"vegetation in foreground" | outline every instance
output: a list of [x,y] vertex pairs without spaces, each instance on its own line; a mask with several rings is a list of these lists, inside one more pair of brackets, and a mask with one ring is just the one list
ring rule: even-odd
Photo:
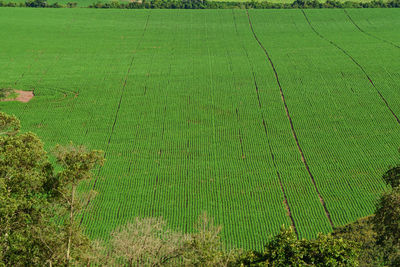
[[8,98],[14,98],[16,94],[14,93],[12,89],[8,88],[0,88],[0,100]]
[[225,250],[220,235],[221,227],[216,226],[206,215],[202,215],[193,234],[184,234],[170,230],[162,219],[156,218],[137,219],[113,231],[109,243],[98,241],[91,242],[84,234],[75,217],[81,210],[81,203],[85,196],[77,195],[76,188],[80,181],[91,178],[93,169],[102,165],[104,160],[101,151],[88,151],[83,147],[70,144],[66,146],[57,146],[54,153],[61,171],[55,172],[56,166],[49,161],[40,139],[34,133],[19,133],[20,123],[17,118],[0,112],[0,199],[3,204],[0,209],[0,264],[4,266],[79,265],[93,264],[97,265],[160,266],[175,265],[192,266],[300,266],[304,265],[329,266],[385,265],[397,267],[400,263],[400,167],[396,166],[384,174],[383,179],[392,187],[383,194],[377,205],[375,215],[339,229],[332,234],[320,234],[317,239],[312,240],[298,239],[292,228],[284,228],[266,244],[263,251]]

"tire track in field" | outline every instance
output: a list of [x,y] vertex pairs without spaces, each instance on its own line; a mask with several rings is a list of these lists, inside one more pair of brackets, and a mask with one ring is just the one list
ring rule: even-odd
[[[212,66],[212,58],[210,49],[209,40],[207,18],[208,17],[204,16],[205,34],[205,42],[207,46],[208,65],[210,77],[210,83],[209,87],[211,91],[210,95],[211,99],[212,124],[212,129],[213,133],[212,137],[213,163],[214,161],[215,178],[217,178],[219,173],[218,163],[217,156],[217,151],[216,132],[215,117],[215,113],[216,107],[214,99],[215,99],[215,95],[214,90],[215,92],[214,80]],[[223,212],[223,204],[221,198],[221,191],[222,190],[218,190],[216,203],[218,216],[219,220],[220,220],[224,226],[224,222],[225,218],[226,217],[222,216]],[[218,185],[221,189],[221,182],[219,179],[215,179],[218,183]]]
[[[160,168],[161,170],[161,161],[163,157],[163,153],[162,146],[164,145],[165,141],[165,135],[166,119],[167,115],[168,97],[168,91],[171,81],[170,79],[172,71],[172,59],[174,58],[176,46],[174,45],[175,43],[173,38],[172,37],[170,47],[170,53],[169,55],[171,60],[169,60],[170,64],[169,65],[168,74],[165,76],[169,78],[168,79],[166,84],[163,90],[165,95],[164,102],[164,106],[162,115],[163,117],[161,136],[161,141],[160,148],[157,154],[158,154],[158,163],[157,161],[158,168],[158,172],[153,190],[153,202],[151,206],[152,210],[152,217],[156,216],[155,215],[155,208],[157,191],[158,185],[159,177],[161,173]],[[175,32],[170,34],[176,34],[177,28],[175,28]]]
[[[243,159],[247,158],[245,156],[243,143],[241,131],[239,126],[238,132],[239,136],[238,135],[241,149],[241,158]],[[235,109],[237,120],[238,125],[240,121],[239,115],[238,108]]]
[[[42,73],[42,74],[39,79],[36,83],[37,84],[31,87],[33,94],[34,97],[36,97],[35,92],[36,88],[39,86],[42,81],[44,76],[46,76],[48,72],[52,66],[53,65],[60,59],[60,58],[59,54],[55,59],[55,63],[54,64],[50,64]],[[21,118],[23,118],[23,115],[27,113],[30,108],[29,105],[24,105],[23,109],[19,116]],[[42,119],[39,125],[41,125],[44,123],[45,119]]]
[[[110,144],[118,118],[118,116],[122,101],[126,86],[129,74],[130,74],[136,54],[136,53],[142,42],[147,29],[148,24],[150,16],[150,14],[148,14],[142,34],[138,43],[132,55],[128,69],[124,79],[123,85],[121,89],[120,97],[117,108],[115,114],[113,123],[110,135],[109,136],[104,154],[104,159],[107,159],[106,158]],[[103,167],[104,166],[100,166],[97,172],[94,183],[91,190],[95,190],[99,175]],[[86,211],[91,201],[90,195],[84,209]],[[80,226],[83,222],[85,216],[85,212],[84,211],[79,224]]]
[[[189,170],[191,161],[191,157],[190,128],[190,123],[191,111],[190,113],[191,107],[191,94],[188,94],[187,99],[187,113],[186,111],[187,119],[187,137],[186,142],[187,140],[186,149],[186,176],[184,182],[185,208],[187,212],[189,209],[189,197],[190,199],[188,187],[189,187]],[[188,51],[192,51],[192,43],[191,41],[193,37],[192,35],[193,31],[193,13],[191,13],[190,18],[190,36],[185,40],[188,40]],[[191,78],[192,82],[193,82],[195,75],[194,67],[195,65],[194,60],[194,56],[192,53],[191,58],[191,65],[192,63],[191,72]],[[188,233],[188,223],[185,223],[185,233]]]
[[[151,75],[150,76],[150,72],[152,68],[154,60],[154,56],[155,58],[157,54],[158,55],[159,50],[157,50],[157,52],[152,54],[152,56],[150,60],[151,62],[147,72],[145,81],[144,86],[143,96],[146,96],[149,88],[148,87],[149,80]],[[133,161],[132,157],[129,162],[128,169],[128,174],[129,172],[130,174],[133,162]],[[141,119],[137,124],[138,129],[139,127],[143,122],[143,120],[144,116],[141,116]],[[139,131],[136,131],[136,133],[133,140],[135,140],[137,139],[139,135]]]
[[[136,54],[136,53],[140,46],[143,40],[143,38],[146,32],[149,20],[150,14],[147,17],[143,32],[136,48],[131,58],[129,66],[126,74],[124,80],[120,95],[119,101],[116,110],[111,130],[111,132],[108,139],[106,149],[105,148],[104,158],[106,158],[111,141],[113,134],[114,134],[115,126],[117,122],[120,109],[123,98],[125,91],[128,78],[131,71]],[[93,189],[95,189],[97,179],[96,177],[95,183],[94,181]]]
[[32,68],[32,65],[36,63],[43,54],[43,50],[39,50],[37,55],[35,57],[33,61],[33,62],[30,63],[27,68],[14,83],[14,86],[18,86],[16,85],[24,78],[25,74],[30,72]]
[[[36,94],[35,92],[36,90],[42,82],[43,80],[47,75],[50,70],[56,66],[58,62],[60,62],[63,55],[61,52],[56,54],[55,60],[50,63],[41,74],[39,79],[36,83],[36,84],[31,87],[33,94],[33,95],[36,99]],[[69,91],[69,93],[73,92],[68,90],[64,91],[60,89],[52,89],[54,90],[44,87],[42,87],[42,89],[50,91],[50,92],[57,91],[63,94],[64,98],[66,98],[68,94]],[[74,21],[74,17],[73,19],[67,21],[63,30],[68,31]],[[30,110],[31,106],[27,105],[24,105],[24,108],[21,114],[21,116],[26,113]],[[41,122],[37,125],[42,125],[44,124],[46,119],[42,118]],[[40,57],[39,57],[35,60],[38,61]],[[53,102],[54,101],[49,101],[49,103]]]
[[259,39],[254,31],[250,16],[247,8],[246,11],[250,28],[253,35],[260,47],[264,52],[270,64],[275,76],[277,84],[279,88],[281,96],[282,102],[283,102],[287,118],[288,118],[292,133],[293,137],[294,138],[299,152],[303,163],[309,175],[314,186],[316,192],[324,209],[326,215],[331,225],[334,229],[334,225],[330,215],[329,211],[323,198],[318,188],[314,177],[311,171],[306,159],[302,148],[299,142],[297,134],[294,128],[293,122],[289,111],[283,89],[280,82],[279,77],[274,64],[270,57],[268,52]]
[[[238,109],[236,106],[235,110],[238,128],[238,136],[241,149],[241,158],[243,159],[247,158],[245,157],[243,141],[240,125],[240,118]],[[230,54],[228,49],[226,49],[227,59],[228,59],[229,69],[232,74],[232,76],[234,81],[234,85],[236,88],[236,80],[234,74],[232,63],[232,58]],[[237,34],[237,29],[236,20],[232,9],[232,13],[235,27]]]
[[[154,205],[156,201],[156,195],[158,186],[159,176],[161,174],[157,174],[155,184],[153,190],[153,194],[152,213],[152,217],[154,217],[155,209]],[[164,143],[165,137],[164,139],[165,133],[165,122],[167,110],[167,104],[165,104],[163,111],[163,121],[161,137],[161,146],[164,144]],[[157,154],[158,154],[158,162],[157,160],[158,169],[160,170],[161,165],[162,153],[162,147],[161,147],[160,148]],[[167,85],[167,87],[169,83],[169,79]],[[166,102],[167,100],[167,95],[166,97]]]
[[[190,133],[190,115],[188,115],[187,118],[187,131],[188,137],[187,135],[186,154],[186,175],[184,183],[185,199],[185,209],[188,210],[189,206],[189,201],[188,184],[189,176],[190,156],[190,141],[189,137]],[[190,95],[188,95],[187,105],[188,109],[187,115],[188,114],[189,114],[191,103]],[[188,223],[185,223],[185,233],[188,233]]]
[[386,99],[379,90],[376,86],[371,78],[365,70],[363,66],[357,61],[345,50],[334,42],[330,40],[325,37],[314,28],[311,23],[303,9],[301,9],[302,12],[308,24],[314,33],[322,39],[326,41],[338,49],[348,57],[364,74],[370,83],[374,88],[378,94],[382,101],[383,101],[387,108],[396,120],[399,125],[400,125],[400,120],[399,118],[394,112]]
[[[266,134],[266,138],[269,150],[269,153],[271,157],[273,164],[279,183],[284,199],[284,205],[287,212],[287,216],[290,218],[292,228],[293,228],[297,238],[299,238],[298,232],[292,213],[289,203],[287,195],[283,185],[282,178],[277,166],[274,153],[270,142],[262,108],[256,79],[253,67],[248,54],[242,42],[242,47],[246,55],[249,65],[251,68],[252,75],[257,96],[258,104],[261,116],[265,134]],[[233,9],[232,12],[235,28],[236,34],[240,39],[237,27],[236,18]],[[236,111],[237,113],[237,108]],[[238,117],[238,112],[237,115]]]
[[[240,118],[239,114],[238,107],[236,107],[235,110],[238,128],[238,137],[241,149],[241,158],[243,159],[247,158],[245,157],[244,148],[242,134],[240,126]],[[228,49],[226,49],[227,59],[228,59],[229,69],[232,74],[232,76],[234,81],[234,85],[236,88],[236,81],[232,65],[232,61],[231,56]]]
[[[117,122],[120,109],[123,98],[123,96],[125,92],[127,81],[133,65],[137,50],[140,46],[143,40],[144,35],[147,29],[150,13],[147,17],[143,32],[139,42],[131,58],[130,64],[126,73],[121,91],[120,96],[119,102],[116,110],[111,132],[108,139],[104,157],[106,157],[111,140],[115,129],[115,126]],[[95,187],[95,186],[96,185],[92,186]]]
[[385,39],[379,37],[368,32],[367,32],[361,28],[356,23],[351,17],[349,13],[348,13],[346,9],[343,9],[344,12],[353,25],[361,32],[364,34],[369,36],[373,38],[391,45],[395,47],[400,49],[400,46],[399,46],[392,42]]

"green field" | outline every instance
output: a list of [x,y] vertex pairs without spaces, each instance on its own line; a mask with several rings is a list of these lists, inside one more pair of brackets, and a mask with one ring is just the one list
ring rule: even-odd
[[44,141],[48,150],[58,143],[65,144],[70,141],[105,151],[106,163],[97,174],[98,179],[81,185],[82,192],[93,188],[99,193],[90,203],[91,209],[84,213],[83,222],[92,238],[106,238],[115,227],[137,216],[163,216],[174,229],[191,232],[199,214],[206,210],[223,228],[223,236],[229,247],[260,248],[269,236],[276,233],[282,224],[295,226],[300,237],[310,238],[373,212],[376,198],[386,188],[380,177],[387,167],[399,161],[400,133],[400,30],[400,9],[331,10],[263,10],[238,10],[121,10],[0,8],[0,86],[23,90],[34,90],[35,96],[29,103],[0,102],[0,110],[17,116],[22,120],[23,130],[36,132]]

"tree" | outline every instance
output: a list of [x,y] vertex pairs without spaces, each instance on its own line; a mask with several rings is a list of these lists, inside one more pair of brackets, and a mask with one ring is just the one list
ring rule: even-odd
[[75,245],[76,249],[83,247],[85,248],[89,243],[85,239],[80,230],[80,228],[76,221],[76,215],[81,209],[81,205],[79,199],[76,198],[76,189],[80,181],[91,179],[92,175],[92,171],[96,166],[103,165],[104,159],[102,151],[92,150],[94,151],[88,151],[84,146],[75,146],[71,143],[66,146],[56,145],[55,154],[57,159],[57,163],[63,167],[62,171],[58,173],[59,188],[57,190],[62,197],[61,199],[61,203],[68,212],[68,220],[63,223],[67,233],[66,238],[67,245],[66,252],[66,261],[68,265],[71,261],[71,248]]
[[360,244],[360,251],[359,260],[360,266],[373,266],[382,265],[379,263],[383,262],[383,251],[381,247],[376,245],[376,233],[373,228],[373,222],[374,215],[371,215],[344,226],[337,227],[332,234],[335,237],[353,241]]
[[212,218],[211,218],[204,212],[199,218],[195,228],[195,232],[190,237],[185,246],[183,257],[186,264],[190,266],[232,266],[237,260],[240,252],[236,250],[231,250],[229,251],[225,249],[220,235],[222,228],[221,226],[216,226]]
[[398,165],[388,170],[383,176],[384,181],[392,187],[382,195],[376,206],[375,215],[372,220],[373,228],[376,233],[376,243],[383,251],[383,260],[386,264],[394,266],[399,266],[400,262],[400,188],[400,166]]
[[294,232],[293,228],[289,227],[290,228],[281,227],[280,233],[274,237],[271,241],[266,244],[264,248],[264,255],[263,260],[268,264],[272,264],[278,266],[297,266],[304,261],[302,261],[304,251],[302,250],[298,240]]
[[0,99],[5,98],[13,91],[9,88],[0,88]]
[[377,205],[374,220],[374,228],[377,233],[377,239],[378,243],[384,243],[389,242],[394,245],[399,245],[400,241],[400,187],[397,187],[384,193]]
[[354,242],[345,240],[341,238],[337,238],[329,234],[323,234],[319,233],[316,239],[312,240],[307,240],[303,239],[300,246],[303,250],[303,261],[309,265],[324,266],[358,266],[359,244]]
[[18,119],[14,116],[11,116],[6,114],[2,112],[0,112],[0,136],[7,135],[7,136],[11,136],[15,135],[19,132],[20,128],[20,123]]
[[197,232],[190,234],[185,234],[169,229],[165,221],[160,218],[135,218],[134,221],[119,227],[111,234],[111,239],[109,243],[109,250],[100,242],[96,242],[94,251],[91,263],[101,266],[113,266],[117,265],[140,266],[235,266],[237,262],[238,251],[234,250],[227,251],[223,249],[223,244],[220,237],[220,233],[221,227],[214,225],[212,219],[208,218],[206,214],[199,216],[199,221],[196,226]]
[[384,181],[393,188],[398,187],[400,186],[400,165],[398,165],[388,170],[383,176]]
[[29,0],[25,2],[25,6],[27,7],[31,7],[42,8],[49,6],[48,5],[46,0]]
[[377,244],[383,248],[384,252],[384,261],[387,263],[394,262],[399,262],[400,258],[400,191],[400,187],[396,187],[392,189],[385,192],[378,202],[377,206],[373,220],[373,227],[376,232],[377,236]]
[[330,234],[319,234],[317,239],[311,240],[302,239],[298,240],[292,228],[288,228],[282,227],[279,233],[274,237],[265,245],[263,253],[257,252],[247,252],[246,257],[242,257],[241,261],[243,265],[260,266],[303,266],[307,265],[318,266],[358,266],[358,248],[356,243],[339,238],[335,238]]
[[142,219],[136,218],[133,223],[129,223],[113,232],[110,244],[112,249],[112,255],[114,260],[121,260],[129,266],[157,266],[170,265],[173,263],[177,264],[176,260],[181,257],[185,241],[188,237],[181,233],[173,231],[167,228],[166,222],[160,218],[146,218]]
[[346,226],[335,229],[334,235],[337,237],[342,237],[348,240],[356,241],[361,244],[361,250],[360,261],[363,266],[375,266],[379,265],[390,266],[400,266],[400,187],[399,185],[400,171],[399,165],[388,170],[382,177],[390,187],[381,197],[378,201],[376,207],[375,214],[357,221]]
[[89,243],[73,220],[75,215],[79,210],[75,194],[77,184],[81,179],[91,178],[91,171],[96,164],[102,163],[101,151],[87,151],[82,147],[75,147],[71,145],[57,148],[57,161],[62,165],[63,169],[60,173],[54,173],[54,167],[50,162],[40,139],[33,133],[19,133],[20,123],[16,117],[0,112],[0,243],[0,265],[13,266],[42,266],[46,264],[70,264],[72,254],[75,259],[83,258]]
[[49,162],[42,143],[37,136],[31,133],[18,134],[20,125],[17,118],[0,112],[0,202],[0,262],[6,265],[18,266],[31,265],[38,265],[50,258],[53,253],[53,247],[57,245],[57,239],[48,233],[57,233],[57,226],[51,222],[49,211],[54,189],[51,185],[54,179],[52,166]]

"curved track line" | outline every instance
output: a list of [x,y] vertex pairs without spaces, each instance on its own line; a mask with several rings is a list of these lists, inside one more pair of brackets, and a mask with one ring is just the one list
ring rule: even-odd
[[[118,119],[118,116],[122,101],[126,86],[129,74],[131,71],[136,53],[137,50],[142,42],[144,35],[146,32],[149,20],[150,14],[148,14],[142,35],[139,42],[138,43],[137,47],[132,56],[130,62],[124,81],[121,91],[119,102],[116,111],[111,131],[108,140],[104,155],[105,159],[108,151],[112,136],[114,132],[115,126]],[[101,166],[98,171],[93,185],[92,190],[94,190],[96,186],[101,169],[102,171],[102,166]],[[86,210],[89,205],[91,201],[90,195],[89,198],[85,206],[84,210]],[[85,214],[84,212],[83,214],[80,221],[80,225],[82,224]]]
[[[130,64],[127,71],[121,91],[119,100],[118,105],[116,110],[112,127],[111,132],[108,139],[107,144],[105,151],[104,157],[106,158],[106,157],[111,141],[115,128],[115,126],[117,122],[120,109],[127,83],[128,77],[131,71],[136,54],[137,49],[139,48],[142,42],[145,33],[147,29],[150,13],[147,17],[146,21],[141,38],[138,44],[136,49],[131,58]],[[97,179],[97,177],[93,186],[93,189],[95,189]]]
[[[167,115],[168,97],[168,87],[170,83],[170,79],[168,79],[167,84],[166,84],[164,89],[165,93],[165,102],[163,112],[163,119],[161,135],[161,146],[158,152],[158,156],[159,158],[157,163],[158,167],[158,169],[161,173],[160,169],[161,167],[161,161],[163,157],[162,154],[163,152],[162,147],[164,143],[165,139],[164,137],[165,135],[165,124]],[[151,204],[152,210],[152,216],[155,216],[155,210],[156,196],[158,185],[159,178],[159,174],[157,174],[156,177],[156,181],[153,190],[153,203]],[[175,46],[171,45],[170,48],[170,56],[172,59],[175,53]],[[172,64],[170,63],[167,77],[171,77]]]
[[[284,199],[284,205],[287,212],[287,215],[291,221],[291,225],[295,233],[297,238],[299,238],[298,230],[297,229],[288,200],[288,198],[285,190],[283,184],[281,175],[279,171],[275,160],[275,156],[271,146],[265,121],[263,112],[261,107],[261,103],[259,95],[257,82],[256,80],[254,71],[248,54],[242,42],[242,48],[246,55],[252,74],[255,88],[257,96],[258,104],[261,116],[265,134],[266,134],[266,138],[269,150],[269,153],[271,157],[273,164]],[[236,20],[233,10],[232,9],[232,14],[234,22],[236,33],[239,37]],[[239,128],[239,135],[240,141],[242,148],[242,152],[243,158],[244,154],[240,132]],[[236,113],[239,121],[238,111],[236,107]]]
[[363,29],[359,27],[351,17],[346,10],[347,9],[343,9],[344,12],[353,25],[361,32],[373,38],[386,43],[391,45],[395,47],[400,49],[400,46],[397,45],[392,42],[379,37],[372,34],[363,30]]
[[251,30],[255,39],[264,52],[273,70],[276,80],[278,86],[280,90],[281,98],[284,105],[285,111],[291,128],[292,134],[294,138],[303,163],[309,175],[314,186],[316,192],[324,209],[326,216],[330,223],[333,229],[334,225],[324,200],[318,189],[315,179],[310,169],[305,157],[301,146],[300,145],[290,114],[282,88],[277,71],[266,49],[258,38],[253,28],[253,27],[248,10],[246,8],[246,11],[250,27]]
[[[216,129],[215,120],[216,122],[215,115],[215,111],[216,107],[215,100],[215,89],[213,73],[212,66],[212,57],[210,52],[209,37],[209,33],[208,35],[209,30],[207,22],[207,18],[205,15],[204,18],[205,42],[207,46],[208,61],[209,65],[210,81],[209,87],[211,90],[210,96],[211,98],[211,103],[212,109],[211,107],[212,117],[212,129],[213,133],[212,140],[212,147],[214,157],[213,158],[214,165],[215,177],[218,177],[219,171],[218,167],[217,152]],[[221,189],[218,191],[217,198],[217,204],[216,202],[217,207],[218,217],[223,226],[226,217],[222,216],[223,212],[223,206],[224,204],[221,199],[221,194],[222,190],[221,185],[221,182],[218,178],[218,185]]]
[[265,134],[266,134],[267,141],[271,158],[277,175],[281,190],[283,194],[284,198],[284,202],[287,212],[292,224],[292,226],[297,237],[298,239],[299,237],[298,232],[292,214],[288,201],[288,198],[285,190],[283,186],[282,178],[277,166],[275,159],[275,155],[273,152],[269,137],[268,136],[268,132],[265,121],[263,112],[262,111],[262,107],[260,99],[258,86],[256,80],[254,71],[252,71],[253,79],[257,95],[259,107],[262,117],[262,122]]
[[315,34],[321,38],[322,39],[328,42],[335,47],[341,51],[348,57],[353,61],[353,63],[357,65],[364,74],[369,81],[370,83],[375,89],[381,99],[385,104],[388,109],[396,120],[398,124],[400,124],[400,120],[398,116],[393,111],[385,97],[382,94],[375,85],[374,83],[361,64],[356,61],[348,52],[332,41],[326,38],[315,29],[310,22],[306,14],[302,8],[301,10],[308,24]]

